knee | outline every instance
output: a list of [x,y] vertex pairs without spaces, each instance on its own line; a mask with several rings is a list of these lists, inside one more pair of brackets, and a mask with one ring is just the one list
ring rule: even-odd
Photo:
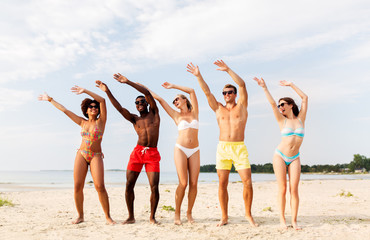
[[126,186],[126,191],[133,191],[135,184],[129,181],[127,181]]
[[80,183],[75,183],[74,186],[74,191],[75,193],[80,192],[82,192],[84,187],[84,183],[82,182]]
[[246,180],[243,180],[243,182],[242,180],[244,188],[248,189],[252,189],[252,180],[250,179]]
[[105,186],[104,184],[95,184],[95,188],[98,193],[101,193],[106,191]]
[[179,188],[185,190],[188,184],[186,184],[188,183],[184,181],[180,181],[178,185]]
[[283,185],[279,186],[279,191],[280,193],[285,195],[286,193],[287,188],[286,185]]
[[298,188],[291,188],[290,190],[290,194],[293,196],[298,196]]
[[189,188],[195,189],[194,188],[196,189],[197,187],[197,181],[190,181],[189,184]]
[[154,193],[158,193],[159,192],[159,188],[158,185],[154,184],[156,185],[151,185],[151,192]]

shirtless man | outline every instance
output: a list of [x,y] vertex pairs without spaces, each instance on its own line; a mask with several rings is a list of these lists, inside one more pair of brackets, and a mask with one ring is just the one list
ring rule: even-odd
[[236,103],[237,88],[230,84],[225,85],[222,92],[226,105],[217,101],[200,73],[198,66],[194,66],[192,63],[187,66],[189,72],[196,76],[201,87],[207,98],[209,105],[216,114],[216,116],[220,131],[219,142],[217,149],[216,162],[216,167],[219,180],[219,189],[218,193],[222,214],[221,220],[217,226],[221,226],[228,223],[228,193],[227,189],[229,176],[230,171],[233,163],[240,176],[243,183],[243,196],[245,208],[245,217],[252,226],[257,226],[251,214],[251,208],[253,196],[253,192],[251,176],[251,171],[247,149],[244,143],[244,133],[248,115],[247,109],[248,101],[248,97],[245,82],[221,60],[217,60],[214,64],[218,66],[218,70],[227,72],[239,87],[240,97]]
[[144,87],[132,82],[119,73],[114,75],[114,77],[118,82],[128,84],[146,96],[138,96],[135,101],[136,107],[141,116],[131,113],[126,109],[122,107],[112,94],[106,85],[104,84],[106,88],[102,89],[107,95],[114,106],[122,115],[126,119],[132,123],[138,136],[137,146],[134,149],[130,156],[130,159],[127,167],[126,176],[127,179],[125,197],[128,210],[129,216],[122,224],[131,224],[135,222],[134,211],[134,186],[144,164],[151,189],[151,193],[150,200],[151,206],[150,223],[154,224],[158,223],[155,218],[155,213],[158,205],[159,197],[159,190],[158,190],[160,166],[159,167],[160,156],[157,147],[159,133],[160,119],[156,102],[148,90]]

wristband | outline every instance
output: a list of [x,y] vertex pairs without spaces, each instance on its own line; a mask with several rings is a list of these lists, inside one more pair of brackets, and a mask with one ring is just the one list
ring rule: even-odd
[[54,99],[51,97],[47,100],[50,102]]

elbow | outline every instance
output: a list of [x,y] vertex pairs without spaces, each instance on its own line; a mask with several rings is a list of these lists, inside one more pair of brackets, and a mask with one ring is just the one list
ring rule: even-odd
[[302,97],[302,101],[308,102],[306,101],[308,101],[308,97],[309,96],[305,95]]

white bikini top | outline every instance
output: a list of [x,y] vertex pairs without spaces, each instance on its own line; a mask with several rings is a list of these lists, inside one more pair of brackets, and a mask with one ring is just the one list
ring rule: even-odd
[[199,129],[199,124],[198,120],[195,119],[190,122],[190,123],[185,120],[181,120],[178,125],[178,130],[183,130],[188,129],[188,128]]

